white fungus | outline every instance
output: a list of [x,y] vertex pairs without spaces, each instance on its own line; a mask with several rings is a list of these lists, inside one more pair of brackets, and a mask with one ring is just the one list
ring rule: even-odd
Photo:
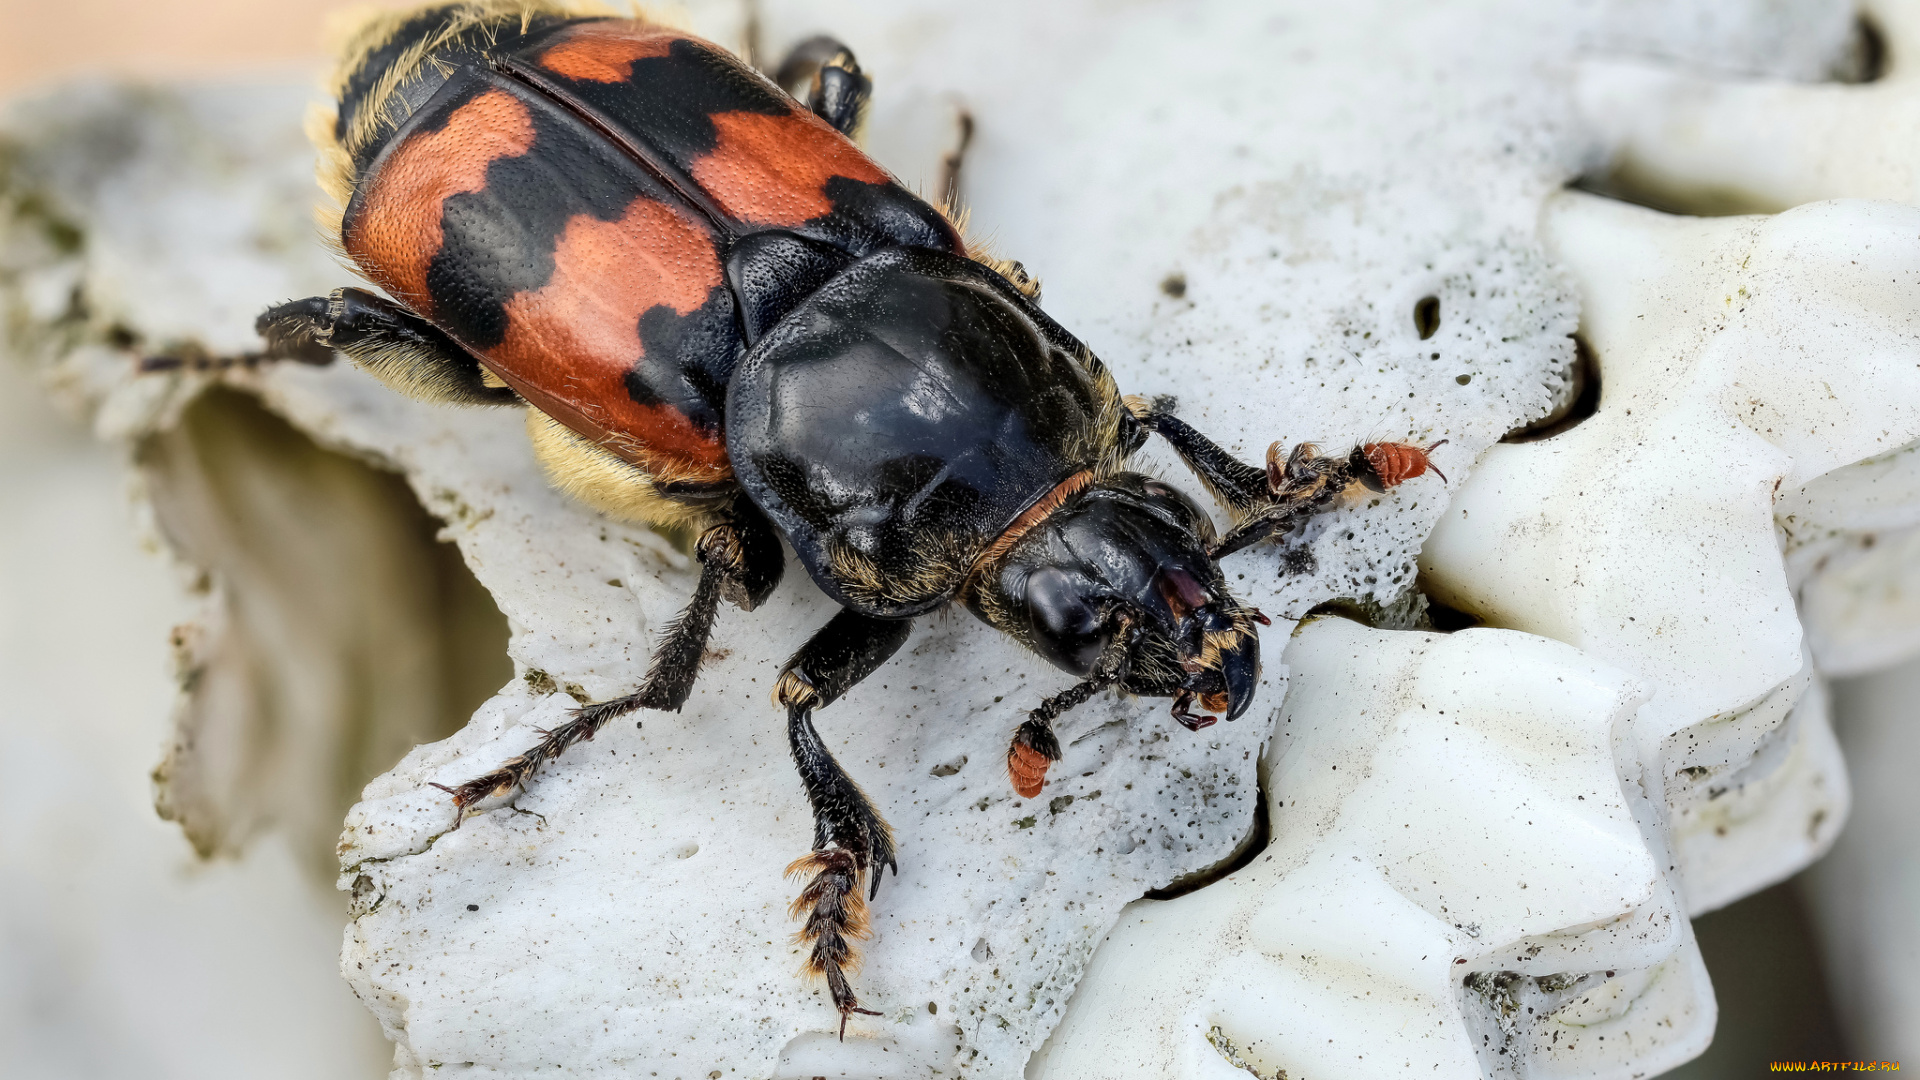
[[[353,899],[342,970],[395,1043],[395,1074],[811,1077],[1023,1076],[1033,1077],[1311,1075],[1371,1053],[1365,1074],[1628,1077],[1673,1066],[1707,1044],[1715,1007],[1686,919],[1793,872],[1832,841],[1848,799],[1816,672],[1861,669],[1920,646],[1920,609],[1892,584],[1913,579],[1920,492],[1907,446],[1920,436],[1911,246],[1920,211],[1891,203],[1825,202],[1769,217],[1687,220],[1562,188],[1581,176],[1618,194],[1700,188],[1673,90],[1733,129],[1742,79],[1820,79],[1848,64],[1853,21],[1845,3],[1316,5],[864,2],[696,4],[695,28],[729,45],[757,26],[764,56],[822,28],[848,39],[877,83],[869,149],[903,177],[929,187],[966,111],[975,125],[962,185],[978,229],[1044,281],[1046,307],[1110,363],[1125,392],[1178,397],[1181,414],[1250,460],[1274,442],[1444,441],[1433,473],[1309,527],[1310,566],[1284,573],[1272,547],[1230,560],[1230,581],[1271,616],[1260,702],[1240,721],[1189,734],[1155,701],[1099,697],[1062,722],[1066,757],[1039,798],[1019,800],[1000,766],[1014,724],[1065,678],[968,617],[926,618],[902,654],[817,719],[825,739],[896,827],[901,869],[882,883],[859,989],[881,1017],[856,1017],[843,1044],[822,988],[801,978],[781,869],[809,846],[812,826],[768,692],[777,666],[833,609],[796,571],[760,612],[722,614],[700,684],[684,712],[622,720],[548,769],[529,793],[454,830],[446,785],[486,772],[582,701],[624,692],[644,673],[651,637],[692,591],[693,564],[660,535],[600,519],[545,487],[512,413],[434,409],[403,400],[346,365],[235,370],[225,377],[325,444],[402,472],[509,620],[516,677],[454,737],[420,747],[366,789],[340,840],[341,884]],[[310,238],[297,91],[73,91],[10,118],[12,221],[3,289],[11,344],[127,440],[168,427],[209,376],[133,377],[138,349],[250,350],[255,311],[350,280]],[[1576,328],[1604,376],[1597,412],[1553,439],[1497,445],[1504,433],[1572,404]],[[1837,195],[1913,198],[1893,181],[1825,186],[1803,178],[1753,186],[1751,209]],[[1416,578],[1489,628],[1424,633]],[[1263,799],[1272,843],[1246,867],[1172,900],[1141,897],[1203,882],[1248,845]],[[1190,492],[1199,486],[1158,447],[1141,460]],[[1382,629],[1326,618],[1294,625],[1332,599]]]

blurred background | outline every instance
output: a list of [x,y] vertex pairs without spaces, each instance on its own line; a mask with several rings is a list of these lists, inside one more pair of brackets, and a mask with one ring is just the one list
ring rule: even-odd
[[[218,1078],[261,1075],[362,1080],[385,1074],[389,1047],[334,970],[346,908],[327,867],[330,842],[270,824],[235,854],[201,858],[180,827],[155,815],[149,777],[169,738],[175,690],[169,632],[188,615],[178,568],[147,544],[129,506],[125,457],[53,408],[16,364],[0,357],[0,687],[0,759],[9,763],[8,822],[0,862],[0,1076],[24,1078]],[[1849,1025],[1850,1003],[1867,991],[1848,978],[1853,958],[1825,948],[1815,915],[1849,920],[1846,882],[1864,874],[1914,874],[1913,867],[1875,865],[1865,834],[1913,833],[1913,814],[1895,811],[1907,763],[1920,759],[1907,715],[1920,697],[1920,668],[1909,667],[1836,685],[1836,726],[1854,774],[1856,816],[1826,865],[1695,922],[1721,1008],[1719,1035],[1707,1055],[1672,1075],[1695,1079],[1754,1076],[1770,1062],[1885,1054]],[[320,81],[327,19],[352,5],[324,0],[67,0],[57,3],[0,0],[0,97],[87,77],[201,81],[270,77]],[[436,566],[437,592],[425,602],[463,629],[465,655],[482,657],[464,683],[449,684],[433,724],[414,738],[444,735],[507,676],[504,622],[398,479],[325,451],[237,395],[207,407],[194,429],[230,448],[272,443],[281,457],[305,464],[273,482],[353,487]],[[378,741],[338,777],[338,808],[407,749]]]
[[[134,479],[123,450],[104,444],[55,406],[13,358],[0,355],[0,686],[0,751],[10,763],[11,824],[0,853],[0,1076],[23,1080],[213,1080],[271,1075],[289,1080],[364,1080],[387,1075],[391,1046],[336,972],[346,901],[334,887],[331,840],[270,814],[239,851],[202,858],[180,825],[157,816],[151,776],[174,734],[174,627],[190,618],[193,583],[150,541],[127,496]],[[0,0],[0,97],[11,98],[79,79],[232,81],[274,79],[321,86],[328,15],[364,5],[314,0],[74,1],[55,4]],[[241,395],[218,395],[183,427],[200,449],[284,463],[275,476],[236,479],[280,485],[294,499],[317,486],[350,493],[434,567],[440,616],[476,629],[474,677],[451,692],[426,729],[372,748],[334,778],[332,835],[358,789],[421,739],[443,737],[510,675],[502,618],[399,478],[322,449]],[[227,525],[245,528],[238,503],[229,500]]]
[[326,22],[335,13],[370,7],[408,7],[408,2],[338,2],[334,0],[171,0],[143,3],[132,0],[70,0],[60,3],[5,0],[0,5],[6,33],[0,36],[0,91],[11,92],[87,74],[177,79],[218,78],[308,69],[317,81],[325,69],[322,44]]

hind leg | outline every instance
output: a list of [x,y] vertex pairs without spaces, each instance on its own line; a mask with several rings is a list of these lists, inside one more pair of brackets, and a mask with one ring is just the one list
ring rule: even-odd
[[341,288],[326,296],[288,302],[263,312],[255,326],[268,345],[259,358],[286,358],[311,363],[326,363],[337,349],[389,386],[418,400],[465,405],[502,405],[519,403],[518,395],[490,376],[477,359],[435,326],[397,304],[360,288]]
[[831,36],[819,35],[804,41],[794,47],[776,71],[775,82],[806,103],[810,110],[845,136],[852,137],[858,129],[871,94],[872,84],[861,70],[851,50]]
[[[544,733],[540,742],[488,773],[447,789],[463,819],[467,808],[482,800],[504,798],[526,788],[539,768],[577,742],[591,740],[610,720],[639,709],[679,711],[691,693],[721,599],[731,593],[756,604],[779,579],[779,562],[766,562],[769,547],[774,561],[784,559],[770,529],[758,516],[726,518],[703,533],[698,549],[703,571],[691,601],[669,627],[656,649],[644,680],[636,690],[621,697],[575,709],[568,721]],[[748,552],[758,552],[759,562]]]

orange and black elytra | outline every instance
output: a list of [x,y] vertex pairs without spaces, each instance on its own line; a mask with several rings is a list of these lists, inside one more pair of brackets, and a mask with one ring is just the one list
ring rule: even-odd
[[[948,212],[907,191],[851,141],[871,86],[847,48],[824,36],[800,44],[778,73],[805,103],[722,48],[676,30],[548,0],[470,0],[372,16],[348,46],[336,81],[337,115],[317,131],[323,185],[342,208],[338,238],[363,276],[386,295],[354,287],[280,305],[260,316],[265,356],[325,362],[338,350],[401,392],[433,402],[524,407],[535,449],[556,485],[614,517],[693,528],[702,572],[691,603],[660,644],[638,690],[588,707],[492,772],[449,789],[460,818],[512,799],[546,761],[633,709],[679,710],[689,695],[720,601],[752,611],[782,579],[785,538],[816,585],[842,609],[782,666],[774,692],[815,819],[814,850],[791,868],[808,878],[795,905],[812,971],[825,978],[842,1019],[864,1012],[847,977],[883,872],[896,864],[890,827],[822,743],[811,719],[899,650],[915,618],[956,602],[1078,680],[1034,709],[1011,736],[1006,769],[1019,796],[1036,797],[1060,752],[1053,719],[1104,689],[1172,698],[1172,716],[1192,730],[1245,713],[1257,688],[1259,612],[1232,597],[1219,563],[1226,554],[1287,532],[1363,489],[1384,490],[1431,470],[1427,446],[1376,442],[1330,457],[1305,444],[1262,468],[1239,461],[1174,415],[1170,399],[1123,398],[1105,365],[1038,306],[1038,284],[1021,268],[971,246]],[[1224,536],[1185,494],[1125,466],[1156,432],[1201,476],[1238,522]]]

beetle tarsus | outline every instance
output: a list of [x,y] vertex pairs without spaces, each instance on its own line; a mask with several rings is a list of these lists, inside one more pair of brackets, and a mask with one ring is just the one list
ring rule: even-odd
[[861,1008],[848,976],[860,961],[852,940],[870,938],[870,924],[862,886],[867,872],[862,855],[837,847],[813,852],[790,865],[786,872],[789,877],[813,871],[813,875],[790,907],[790,918],[807,918],[803,928],[794,935],[797,942],[811,945],[803,966],[808,973],[825,977],[834,1005],[840,1013],[839,1037],[843,1040],[847,1021],[851,1014],[880,1015],[877,1011]]
[[807,917],[795,940],[811,945],[805,969],[825,977],[844,1024],[848,1015],[862,1012],[847,976],[859,963],[854,940],[870,936],[866,904],[877,895],[880,878],[888,868],[898,873],[891,830],[867,796],[833,757],[811,721],[814,710],[826,706],[890,658],[906,642],[912,624],[905,620],[885,620],[843,610],[812,636],[787,663],[775,690],[776,700],[787,708],[789,746],[813,812],[815,827],[813,851],[787,868],[790,876],[813,870],[813,876],[789,909],[793,918]]
[[205,373],[221,372],[234,369],[251,369],[276,359],[291,359],[308,364],[321,365],[331,361],[331,350],[322,359],[310,354],[300,354],[283,357],[265,352],[252,352],[218,355],[198,350],[184,350],[178,354],[142,356],[136,363],[136,369],[141,375],[178,371]]
[[812,705],[805,701],[789,705],[789,738],[794,761],[801,774],[815,818],[815,850],[786,868],[789,877],[811,871],[813,875],[790,907],[790,917],[806,919],[794,940],[810,946],[804,966],[809,973],[824,976],[841,1019],[842,1039],[847,1016],[854,1013],[877,1015],[860,1007],[848,977],[860,961],[854,941],[871,936],[867,904],[877,893],[880,878],[888,868],[898,872],[890,829],[865,795],[831,756],[811,722]]
[[1191,712],[1189,706],[1196,696],[1191,691],[1183,690],[1176,695],[1170,712],[1178,722],[1189,731],[1197,732],[1215,724],[1218,718],[1212,715],[1196,715]]

